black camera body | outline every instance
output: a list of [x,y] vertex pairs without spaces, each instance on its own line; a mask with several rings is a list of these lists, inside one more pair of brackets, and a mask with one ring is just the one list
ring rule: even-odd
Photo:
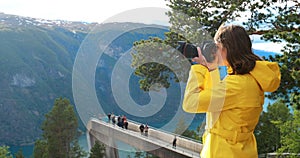
[[[211,62],[215,59],[215,55],[217,50],[214,41],[205,41],[201,43],[200,46],[198,46],[201,50],[202,55],[204,56],[207,62]],[[195,57],[199,57],[198,56],[197,46],[193,44],[188,43],[184,41],[178,41],[178,46],[176,49],[181,52],[184,56],[190,60]]]

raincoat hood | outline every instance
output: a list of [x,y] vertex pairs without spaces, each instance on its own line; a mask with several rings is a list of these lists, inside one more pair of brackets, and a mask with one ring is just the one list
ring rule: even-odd
[[275,62],[261,61],[257,61],[255,66],[253,70],[250,73],[255,79],[258,83],[264,92],[271,92],[275,91],[279,87],[280,83],[281,76],[279,67],[277,63]]

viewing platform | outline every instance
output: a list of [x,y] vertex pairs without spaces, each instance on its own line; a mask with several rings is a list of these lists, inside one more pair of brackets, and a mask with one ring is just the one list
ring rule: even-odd
[[[202,145],[199,141],[177,135],[173,133],[150,127],[148,131],[148,136],[146,136],[140,132],[139,127],[142,124],[132,121],[128,120],[128,129],[125,129],[112,124],[112,123],[94,118],[93,118],[88,122],[87,129],[88,143],[89,147],[93,146],[96,140],[101,142],[106,145],[106,155],[109,157],[113,157],[118,158],[118,147],[115,142],[117,141],[121,141],[129,145],[142,151],[145,151],[149,153],[157,156],[161,158],[189,158],[187,157],[195,158],[200,157],[200,152],[202,148]],[[177,139],[176,148],[173,147],[172,142],[175,135]]]

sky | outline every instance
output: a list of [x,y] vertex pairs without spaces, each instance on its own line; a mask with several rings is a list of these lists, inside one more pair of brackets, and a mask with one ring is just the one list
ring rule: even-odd
[[[164,13],[170,9],[166,6],[167,2],[164,0],[0,0],[0,11],[6,14],[10,14],[17,15],[34,18],[38,18],[50,20],[62,20],[73,21],[92,22],[96,22],[100,23],[118,21],[118,22],[127,21],[147,23],[153,23],[157,24],[168,25],[168,18]],[[253,48],[256,49],[270,51],[280,53],[280,50],[283,46],[283,44],[266,43],[266,42],[259,39],[259,36],[253,36]]]
[[51,20],[64,20],[73,21],[94,22],[98,22],[100,23],[104,21],[117,14],[130,10],[139,8],[150,7],[164,8],[167,9],[166,2],[165,0],[0,0],[0,12],[3,12],[7,14],[19,15],[29,17],[35,18],[39,18]]

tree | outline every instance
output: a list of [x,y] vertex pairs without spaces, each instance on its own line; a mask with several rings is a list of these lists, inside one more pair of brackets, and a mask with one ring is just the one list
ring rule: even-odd
[[46,118],[42,125],[43,135],[44,138],[47,143],[48,156],[52,158],[73,157],[75,150],[78,155],[77,149],[74,149],[74,147],[77,148],[76,142],[79,135],[78,128],[78,122],[73,107],[70,103],[68,99],[64,98],[57,98],[51,111],[45,115]]
[[21,148],[20,151],[19,149],[15,156],[15,158],[25,158],[25,155],[24,157],[23,153]]
[[[278,150],[279,153],[287,152],[297,154],[295,153],[300,153],[300,112],[299,110],[295,110],[294,112],[293,119],[289,120],[282,124],[283,123],[278,123],[279,129],[280,127],[281,141],[281,146]],[[297,157],[296,155],[295,157]]]
[[267,108],[267,111],[262,113],[258,124],[254,132],[256,137],[257,143],[258,152],[261,154],[265,153],[276,152],[281,146],[281,141],[280,143],[281,138],[280,127],[279,129],[278,124],[283,124],[288,121],[292,119],[292,115],[289,110],[286,106],[282,101],[278,101],[273,104],[269,104]]
[[91,149],[91,150],[89,158],[104,158],[105,156],[105,146],[104,144],[99,142],[100,141],[96,141],[94,145]]
[[[135,153],[134,158],[160,158],[158,156],[154,155],[151,154],[145,151],[141,151],[140,149],[136,149]],[[130,155],[126,156],[129,158],[130,158]]]
[[[168,5],[172,10],[167,13],[170,18],[170,32],[165,33],[165,38],[164,40],[157,38],[151,38],[148,40],[135,41],[134,46],[132,66],[136,68],[135,73],[136,75],[141,77],[140,82],[140,87],[144,90],[148,92],[153,85],[159,85],[158,88],[163,87],[168,88],[172,79],[178,82],[182,81],[186,83],[190,66],[189,62],[175,49],[178,45],[177,41],[186,41],[197,45],[206,40],[212,40],[212,36],[220,25],[224,22],[229,21],[241,16],[241,11],[243,11],[249,0],[242,1],[236,4],[232,4],[230,0],[214,1],[195,0],[191,1],[185,0],[169,0],[170,4]],[[145,61],[157,61],[155,62],[147,62]]]
[[144,152],[137,150],[135,153],[135,154],[134,158],[140,158],[144,157]]
[[13,158],[9,150],[9,147],[7,146],[0,146],[0,158]]
[[[134,43],[132,67],[136,69],[135,74],[140,77],[140,88],[148,92],[153,87],[158,88],[162,87],[169,88],[171,80],[186,82],[187,74],[189,69],[180,55],[174,53],[174,49],[178,45],[176,41],[184,40],[196,44],[207,38],[207,31],[212,37],[222,23],[230,23],[239,20],[238,18],[243,17],[249,13],[248,18],[243,24],[250,34],[258,34],[263,35],[263,39],[276,42],[288,42],[282,51],[284,55],[277,55],[274,57],[269,57],[268,60],[279,62],[282,75],[282,80],[280,88],[274,93],[267,96],[272,99],[283,98],[284,102],[294,106],[300,109],[300,93],[299,89],[300,85],[299,81],[300,77],[300,43],[300,20],[299,16],[300,12],[300,2],[293,0],[275,0],[271,1],[267,0],[256,1],[250,0],[239,1],[223,0],[213,0],[209,1],[197,0],[168,0],[171,11],[167,13],[170,18],[170,31],[165,34],[165,39],[153,38],[146,40],[138,41]],[[178,63],[168,66],[168,62]],[[162,58],[165,57],[163,62],[157,58]],[[161,61],[159,62],[146,62],[148,61]]]
[[[274,10],[269,10],[267,14],[258,13],[254,16],[256,21],[254,22],[259,28],[261,23],[268,25],[268,30],[263,35],[263,39],[268,40],[275,42],[285,42],[287,43],[282,51],[284,55],[277,55],[274,57],[270,57],[270,61],[275,61],[279,63],[282,74],[282,81],[278,90],[271,95],[267,96],[272,99],[283,98],[285,103],[289,105],[294,107],[299,110],[300,108],[300,89],[299,91],[300,83],[300,58],[299,60],[300,52],[300,20],[299,16],[300,12],[300,1],[284,1],[286,2],[271,8]],[[276,12],[274,17],[274,11]],[[266,7],[267,5],[261,6]]]
[[45,140],[41,140],[39,139],[35,141],[33,153],[33,157],[36,158],[47,158],[49,157],[48,154],[49,156],[48,152],[48,148],[47,141]]
[[78,140],[76,140],[72,143],[72,147],[70,155],[72,155],[69,157],[76,158],[82,158],[87,156],[89,154],[83,150],[83,149],[79,144]]

